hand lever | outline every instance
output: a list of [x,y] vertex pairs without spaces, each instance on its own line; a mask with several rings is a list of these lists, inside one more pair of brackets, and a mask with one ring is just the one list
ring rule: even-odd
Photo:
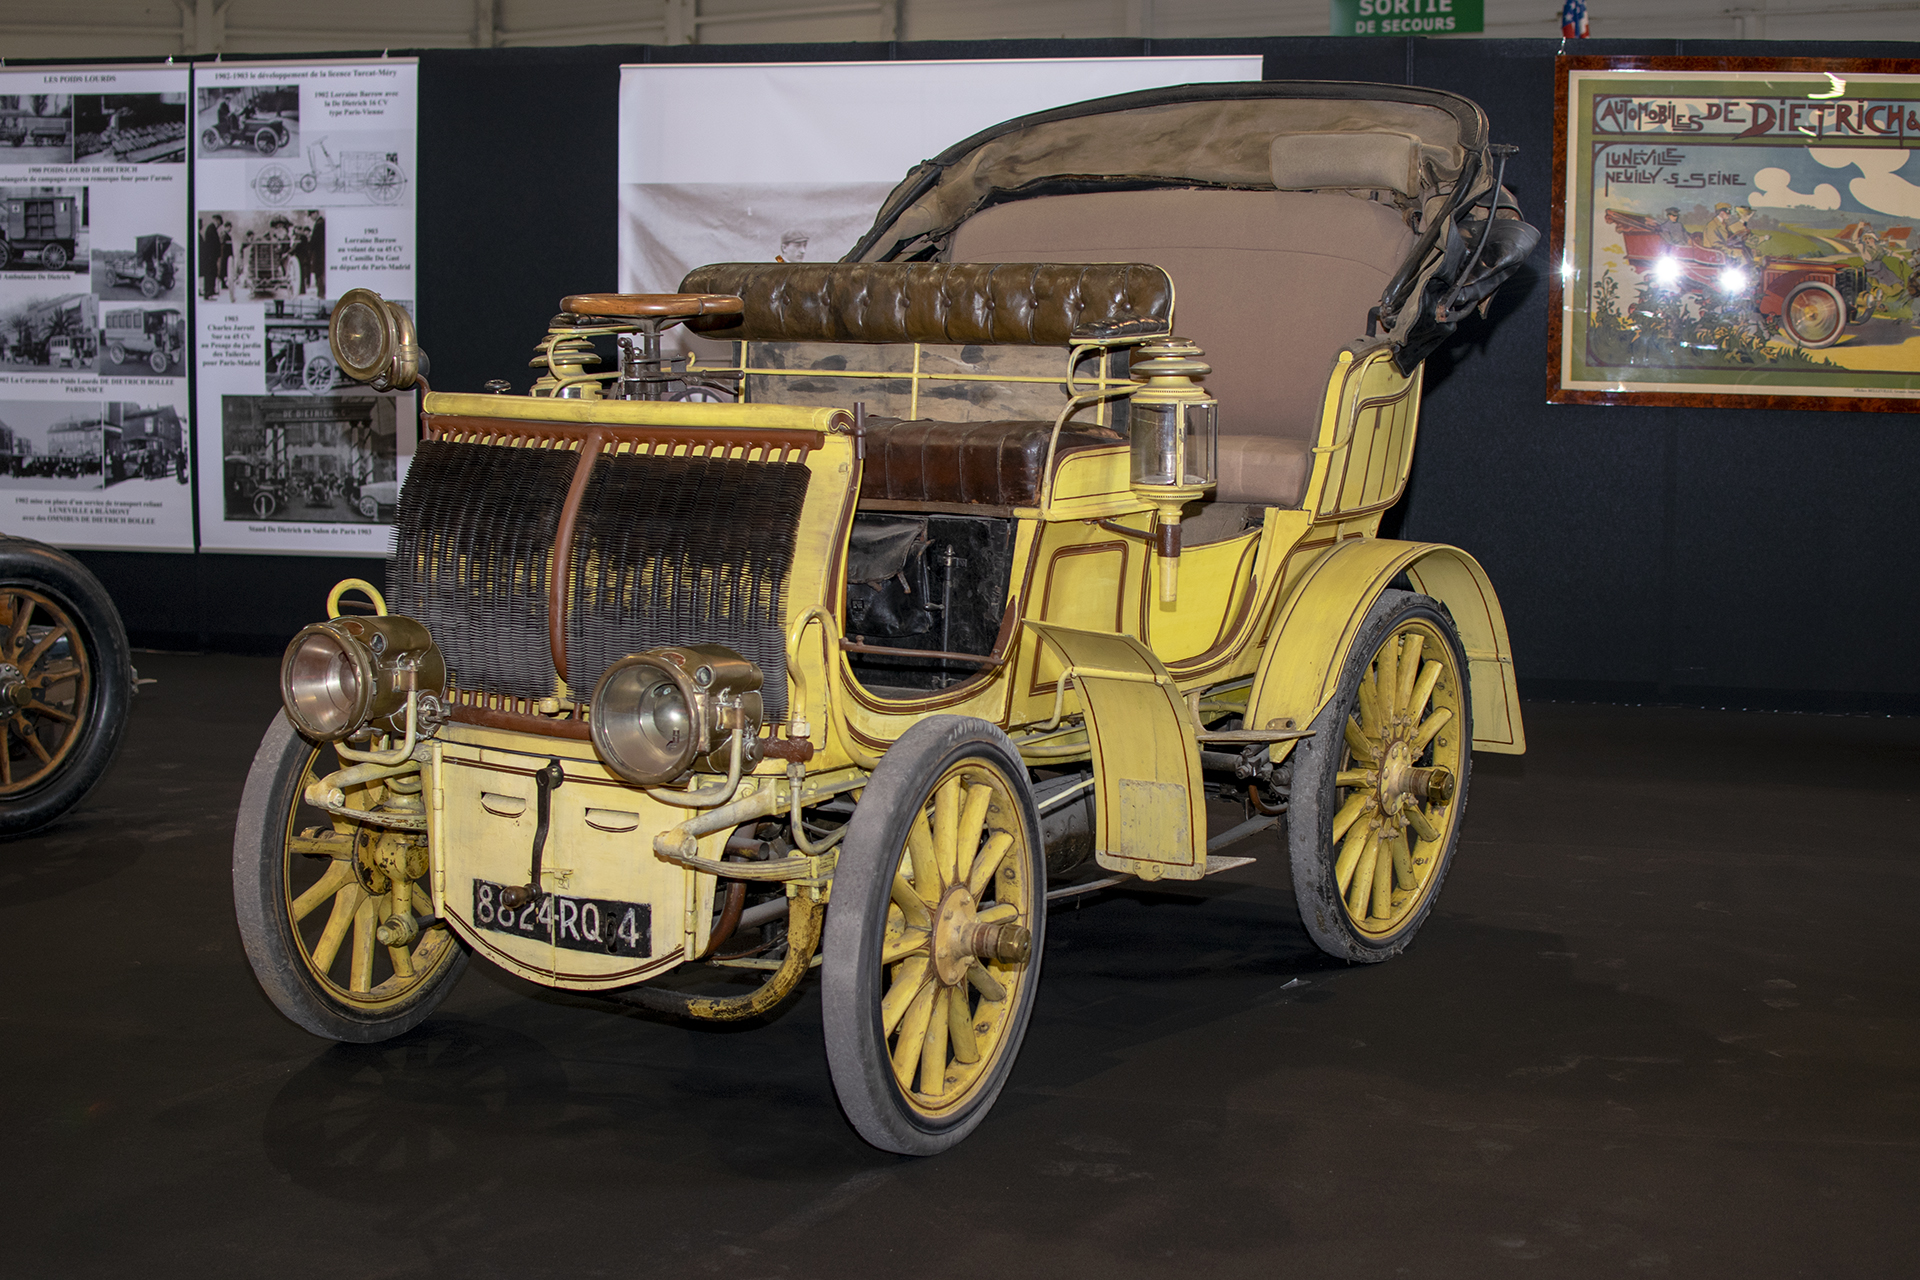
[[551,792],[563,783],[564,772],[557,758],[550,760],[548,765],[535,772],[537,822],[532,844],[530,881],[526,886],[504,888],[501,894],[501,903],[507,908],[517,910],[533,901],[540,892],[543,853],[550,826]]

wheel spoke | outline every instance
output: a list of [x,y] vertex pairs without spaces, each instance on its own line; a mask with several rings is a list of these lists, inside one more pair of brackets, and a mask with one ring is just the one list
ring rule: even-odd
[[335,860],[317,882],[300,895],[291,905],[291,917],[295,924],[303,920],[324,901],[336,894],[348,884],[355,881],[353,865],[347,860]]
[[1370,770],[1345,770],[1338,773],[1335,780],[1336,786],[1343,788],[1366,787],[1371,786],[1377,779],[1375,772]]
[[1357,702],[1359,713],[1359,727],[1365,737],[1373,737],[1380,732],[1383,719],[1375,681],[1369,676],[1364,676],[1359,682],[1357,692]]
[[977,784],[966,787],[964,805],[959,818],[956,836],[956,866],[954,878],[956,882],[970,882],[975,856],[979,848],[987,812],[993,793],[991,786]]
[[930,957],[915,956],[905,960],[894,970],[894,981],[881,1001],[883,1035],[890,1035],[898,1025],[915,995],[925,986],[929,979]]
[[1339,890],[1343,895],[1347,892],[1356,867],[1360,861],[1368,844],[1375,836],[1376,829],[1370,824],[1362,826],[1353,822],[1336,861],[1335,876]]
[[37,603],[29,595],[27,597],[15,597],[15,607],[14,622],[10,635],[10,650],[17,650],[24,636]]
[[1378,758],[1375,747],[1369,740],[1362,727],[1349,717],[1345,723],[1343,731],[1346,744],[1356,758],[1369,765],[1378,765]]
[[1403,834],[1395,839],[1392,846],[1394,875],[1396,886],[1402,890],[1412,890],[1418,888],[1418,882],[1413,873],[1409,843]]
[[981,961],[975,959],[968,970],[967,977],[985,1000],[997,1002],[1005,1000],[1007,995],[1006,988],[985,966]]
[[38,757],[42,764],[50,764],[52,759],[30,724],[23,715],[15,715],[14,725],[22,740],[32,753]]
[[944,1096],[949,1026],[948,1004],[955,991],[941,986],[935,994],[925,1034],[920,1063],[921,1093],[931,1096]]
[[12,745],[9,739],[9,724],[0,721],[0,785],[11,786],[13,782],[11,763]]
[[1377,918],[1391,918],[1391,898],[1393,875],[1393,859],[1390,845],[1381,849],[1374,862],[1371,892],[1372,903],[1371,914]]
[[72,724],[76,722],[76,717],[72,714],[39,701],[35,701],[28,704],[26,710],[30,712],[48,717],[65,724]]
[[1419,679],[1410,695],[1407,713],[1410,720],[1417,722],[1424,714],[1433,690],[1443,671],[1442,663],[1432,660],[1428,660],[1421,671]]
[[979,1061],[980,1056],[968,991],[966,987],[958,987],[949,992],[947,1005],[949,1041],[955,1061],[962,1064],[971,1064]]
[[908,847],[916,891],[929,906],[938,901],[943,888],[938,872],[937,860],[934,854],[933,841],[925,810],[917,814],[908,831]]
[[903,930],[899,937],[886,943],[882,948],[881,962],[884,967],[928,948],[931,938],[931,930],[910,927]]
[[891,888],[892,901],[899,906],[908,925],[923,929],[930,928],[931,916],[928,907],[914,887],[907,882],[904,877],[896,873]]
[[361,901],[367,896],[364,888],[357,881],[342,888],[335,899],[332,913],[311,954],[315,970],[322,975],[329,973]]
[[972,869],[967,888],[977,903],[982,898],[1005,859],[1014,842],[1013,833],[997,829],[988,839],[984,849]]
[[1434,712],[1421,726],[1409,745],[1413,756],[1417,759],[1422,750],[1453,716],[1451,709],[1443,707]]
[[16,664],[23,675],[29,672],[41,656],[59,639],[68,635],[66,626],[55,626],[42,636],[30,651],[21,657]]
[[911,1092],[926,1039],[927,1026],[930,1019],[937,983],[930,982],[919,990],[912,999],[900,1024],[899,1033],[892,1056],[892,1063],[896,1078],[902,1088]]
[[957,880],[957,845],[961,808],[962,779],[955,773],[942,781],[936,789],[934,797],[933,847],[943,889]]
[[997,902],[977,912],[975,918],[976,923],[990,924],[1016,920],[1019,916],[1019,908],[1012,902]]
[[1432,820],[1430,816],[1416,805],[1411,805],[1403,811],[1412,829],[1425,841],[1437,841],[1441,835],[1440,829]]
[[1372,894],[1374,869],[1378,859],[1380,840],[1378,830],[1369,830],[1345,899],[1350,913],[1356,919],[1365,918],[1367,903]]
[[1377,653],[1375,680],[1380,708],[1384,720],[1390,723],[1399,708],[1397,701],[1399,691],[1397,662],[1400,638],[1397,634],[1390,637]]
[[415,976],[411,953],[407,947],[396,945],[387,947],[390,962],[396,978],[409,979]]
[[1399,687],[1396,694],[1396,708],[1401,714],[1411,718],[1417,714],[1411,703],[1413,693],[1422,670],[1421,660],[1426,636],[1419,632],[1413,632],[1405,636],[1404,647],[1399,660]]
[[386,899],[386,895],[373,896],[369,895],[360,904],[353,917],[353,936],[351,945],[350,990],[356,993],[370,992],[378,909]]
[[1363,791],[1349,797],[1335,816],[1331,835],[1332,841],[1339,842],[1361,815],[1373,805],[1374,797],[1370,791]]

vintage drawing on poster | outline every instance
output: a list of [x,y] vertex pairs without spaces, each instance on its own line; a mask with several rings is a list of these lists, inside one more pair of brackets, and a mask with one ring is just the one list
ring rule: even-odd
[[1556,221],[1558,275],[1550,400],[1796,404],[1800,407],[1911,409],[1920,392],[1920,104],[1920,76],[1861,70],[1852,64],[1765,64],[1745,59],[1703,70],[1689,60],[1640,60],[1629,70],[1599,59],[1563,59],[1562,215]]
[[373,393],[343,376],[331,356],[327,329],[336,300],[354,287],[368,287],[410,309],[413,296],[416,64],[408,59],[374,61],[201,67],[196,74],[196,200],[192,288],[197,289],[198,443],[205,464],[200,481],[201,544],[208,549],[383,555],[415,433],[415,395]]
[[190,74],[186,68],[63,68],[0,72],[0,208],[0,529],[67,546],[120,549],[191,549],[194,545],[193,473],[188,411],[188,185],[185,165]]

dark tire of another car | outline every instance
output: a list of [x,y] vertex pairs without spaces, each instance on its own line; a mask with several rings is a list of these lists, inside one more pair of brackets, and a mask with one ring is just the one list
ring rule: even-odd
[[273,156],[280,148],[282,141],[278,133],[272,127],[263,127],[255,133],[254,142],[256,150],[263,156]]
[[151,275],[144,275],[140,281],[139,288],[143,296],[149,299],[157,298],[162,291],[162,284],[157,278]]
[[41,250],[41,262],[45,269],[58,271],[64,268],[69,260],[68,252],[65,247],[59,244],[48,244]]
[[7,714],[0,787],[0,836],[18,836],[48,825],[76,806],[102,778],[117,752],[127,720],[135,679],[123,624],[106,590],[85,567],[68,554],[29,539],[0,536],[0,714]]
[[1338,691],[1292,754],[1293,772],[1286,831],[1295,895],[1303,923],[1315,944],[1333,957],[1364,963],[1383,961],[1403,952],[1434,907],[1457,846],[1467,797],[1471,758],[1471,711],[1465,652],[1449,614],[1430,596],[1388,589],[1370,607],[1342,664]]

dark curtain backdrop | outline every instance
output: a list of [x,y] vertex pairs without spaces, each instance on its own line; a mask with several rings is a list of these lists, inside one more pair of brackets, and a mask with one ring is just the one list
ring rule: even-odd
[[[1920,421],[1915,415],[1546,405],[1546,245],[1530,268],[1499,296],[1493,318],[1429,361],[1421,439],[1408,498],[1389,516],[1388,533],[1460,544],[1484,562],[1506,605],[1523,693],[1538,696],[1835,711],[1920,712],[1919,615],[1906,487],[1920,472]],[[665,48],[646,46],[421,52],[418,317],[438,388],[472,390],[493,376],[524,383],[531,347],[563,294],[612,288],[616,278],[617,68],[638,61],[803,61],[1261,52],[1267,77],[1398,81],[1460,91],[1485,106],[1496,139],[1521,146],[1507,178],[1530,218],[1545,230],[1551,169],[1554,41],[1324,39],[1195,41],[1021,41]],[[343,575],[380,577],[378,562],[322,558],[82,552],[112,592],[139,646],[272,652],[321,611],[325,589]],[[1592,41],[1580,53],[1757,56],[1920,57],[1920,44]],[[1287,340],[1288,300],[1273,300],[1274,341]]]

